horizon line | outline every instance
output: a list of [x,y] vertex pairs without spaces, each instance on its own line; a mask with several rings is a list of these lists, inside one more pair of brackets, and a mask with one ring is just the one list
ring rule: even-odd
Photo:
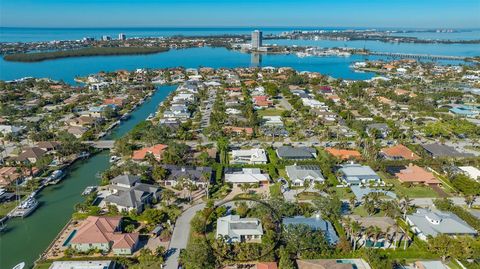
[[283,26],[279,25],[275,26],[237,26],[233,25],[223,26],[216,26],[212,25],[204,26],[177,26],[173,25],[169,26],[73,26],[69,27],[53,26],[1,26],[0,24],[0,29],[6,29],[10,28],[21,29],[133,29],[148,28],[155,29],[164,28],[166,29],[171,28],[182,29],[195,28],[199,29],[204,28],[222,28],[226,29],[230,28],[234,29],[267,28],[315,28],[319,29],[328,28],[345,28],[360,29],[358,28],[367,29],[400,29],[405,30],[409,29],[416,30],[436,30],[440,29],[463,30],[480,30],[480,27],[413,27],[391,26]]

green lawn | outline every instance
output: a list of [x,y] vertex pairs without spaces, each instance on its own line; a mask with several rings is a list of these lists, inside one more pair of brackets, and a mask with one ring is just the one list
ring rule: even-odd
[[298,200],[312,200],[320,196],[320,194],[319,193],[307,192],[302,192],[297,195]]
[[333,187],[335,195],[340,199],[348,199],[353,196],[354,196],[353,192],[349,192],[348,193],[347,188],[345,188]]
[[7,215],[10,211],[14,209],[17,203],[14,201],[10,202],[8,202],[0,204],[0,218]]
[[51,266],[52,262],[43,262],[45,263],[41,263],[35,264],[37,265],[33,268],[36,269],[47,269]]
[[265,109],[257,111],[259,117],[260,116],[281,116],[282,112],[286,110],[276,109]]
[[281,190],[281,185],[278,183],[274,183],[276,184],[272,184],[269,186],[270,196],[273,198],[282,198],[283,196]]
[[396,179],[390,177],[380,172],[379,173],[384,181],[389,184],[393,184],[394,186],[394,192],[398,195],[403,196],[407,195],[411,198],[423,198],[428,197],[439,198],[438,193],[434,191],[434,190],[427,186],[421,185],[416,185],[408,187],[404,186]]
[[[367,217],[369,216],[366,210],[363,206],[358,206],[352,210],[352,213],[356,215],[362,216],[363,217]],[[376,213],[378,214],[372,215],[373,216],[381,216],[385,215],[381,212]]]

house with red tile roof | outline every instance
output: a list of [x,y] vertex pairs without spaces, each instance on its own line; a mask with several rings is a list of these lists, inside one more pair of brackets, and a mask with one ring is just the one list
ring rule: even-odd
[[254,135],[253,134],[253,128],[249,127],[241,127],[229,126],[225,126],[223,129],[225,133],[240,135],[245,134],[248,136]]
[[278,269],[277,264],[276,262],[260,262],[256,264],[256,269]]
[[262,95],[258,96],[254,96],[253,98],[253,101],[256,107],[263,108],[269,107],[273,105],[273,102],[267,98],[269,97],[267,96]]
[[104,99],[103,105],[114,105],[118,107],[123,107],[126,103],[126,98],[120,97],[112,97],[114,98],[110,98]]
[[404,183],[424,184],[427,185],[440,185],[440,181],[437,179],[435,177],[432,173],[425,170],[425,169],[418,166],[417,165],[409,164],[409,166],[404,169],[401,169],[398,173],[394,173],[398,180]]
[[132,159],[136,161],[142,161],[146,159],[147,154],[152,154],[157,161],[160,161],[164,152],[168,147],[167,145],[162,144],[158,144],[151,147],[147,147],[137,150],[133,151]]
[[361,159],[362,157],[361,153],[359,151],[355,150],[342,149],[330,148],[326,148],[325,150],[332,155],[337,158],[343,160],[357,159]]
[[421,159],[420,158],[420,157],[408,148],[401,144],[396,145],[391,147],[387,147],[380,150],[380,155],[384,158],[390,160],[412,160],[412,161]]
[[122,233],[121,228],[122,217],[89,216],[82,223],[69,243],[72,248],[80,252],[87,252],[93,249],[97,249],[105,253],[112,252],[117,255],[132,255],[138,245],[139,239],[139,233]]

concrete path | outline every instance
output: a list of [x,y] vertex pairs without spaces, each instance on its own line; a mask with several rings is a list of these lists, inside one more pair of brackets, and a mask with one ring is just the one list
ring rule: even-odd
[[179,265],[179,254],[181,249],[185,249],[187,245],[189,237],[190,231],[190,223],[193,218],[197,212],[201,210],[205,207],[205,202],[191,207],[184,211],[181,216],[177,219],[170,244],[167,252],[166,265],[165,269],[177,269]]

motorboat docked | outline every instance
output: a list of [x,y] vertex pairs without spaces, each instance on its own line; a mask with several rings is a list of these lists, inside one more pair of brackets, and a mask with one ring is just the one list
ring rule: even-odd
[[25,200],[13,211],[12,216],[15,217],[26,217],[32,213],[38,206],[39,205],[38,201],[34,198],[30,196]]
[[147,118],[146,120],[148,121],[152,120],[155,116],[154,112],[153,114],[152,112]]
[[81,152],[79,155],[78,153],[78,158],[88,158],[90,155],[90,153],[86,151]]
[[96,191],[97,187],[98,186],[87,186],[85,190],[82,192],[82,196],[85,196],[90,194],[95,191]]
[[112,156],[111,156],[109,161],[110,163],[114,163],[118,162],[121,158],[121,157],[114,155]]
[[56,184],[60,182],[60,180],[64,178],[66,174],[61,170],[56,170],[47,178],[46,182],[49,184]]

